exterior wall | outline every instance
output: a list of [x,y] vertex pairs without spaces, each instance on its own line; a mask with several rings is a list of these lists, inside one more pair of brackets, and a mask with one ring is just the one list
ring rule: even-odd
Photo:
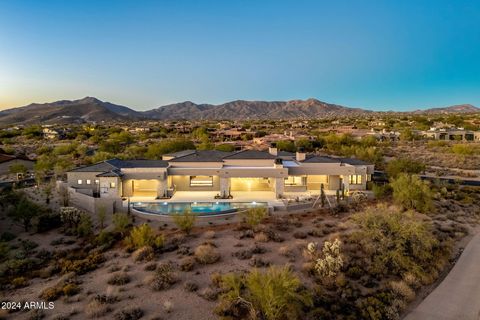
[[172,176],[171,180],[173,185],[175,185],[175,190],[178,191],[220,191],[220,178],[217,176],[213,176],[213,186],[211,187],[191,187],[190,184],[190,176]]
[[[100,182],[100,197],[103,198],[112,198],[121,197],[122,195],[122,187],[121,180],[117,177],[101,177],[99,178]],[[115,183],[115,187],[110,187],[111,183]]]
[[90,196],[83,194],[72,188],[69,188],[70,200],[70,205],[80,208],[91,213],[96,213],[100,207],[104,207],[107,214],[111,214],[117,212],[123,212],[124,208],[122,207],[122,203],[121,198],[94,198]]
[[[95,180],[99,180],[99,178],[95,176],[100,173],[98,172],[67,172],[67,181],[68,187],[71,187],[77,189],[91,190],[88,192],[95,192],[99,191],[99,187],[96,183],[95,185]],[[90,185],[86,184],[87,179],[88,180],[92,181]],[[78,184],[78,180],[82,180],[82,184]]]

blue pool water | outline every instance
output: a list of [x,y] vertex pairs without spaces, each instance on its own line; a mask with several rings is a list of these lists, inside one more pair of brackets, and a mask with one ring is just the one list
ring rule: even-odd
[[182,213],[186,210],[189,209],[198,216],[205,216],[216,215],[234,212],[240,209],[255,207],[266,207],[268,203],[264,202],[192,202],[134,202],[130,205],[137,211],[153,214],[168,215]]

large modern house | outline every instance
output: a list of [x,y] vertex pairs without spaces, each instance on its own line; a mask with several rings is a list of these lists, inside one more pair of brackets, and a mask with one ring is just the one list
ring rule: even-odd
[[373,173],[374,166],[357,159],[331,157],[307,154],[301,151],[291,153],[278,151],[274,146],[267,151],[248,150],[233,152],[188,150],[166,155],[160,160],[126,160],[112,159],[92,165],[74,169],[68,172],[68,186],[77,192],[94,197],[107,198],[122,198],[131,197],[157,199],[169,199],[181,193],[186,194],[193,199],[196,194],[208,195],[211,199],[238,199],[236,196],[248,194],[253,200],[257,194],[269,194],[275,199],[295,196],[319,194],[322,188],[327,192],[333,193],[337,190],[365,190],[367,182]]

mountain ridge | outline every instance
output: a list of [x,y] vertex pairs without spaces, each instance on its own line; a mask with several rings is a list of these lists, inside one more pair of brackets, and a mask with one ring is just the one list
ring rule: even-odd
[[470,104],[460,104],[447,107],[432,108],[404,112],[386,111],[375,111],[359,108],[354,108],[328,103],[312,98],[304,100],[274,101],[259,101],[237,100],[226,102],[222,104],[197,104],[191,101],[187,101],[170,104],[145,111],[138,111],[122,105],[102,101],[94,97],[86,97],[78,100],[61,100],[48,103],[34,103],[24,106],[0,111],[0,124],[20,124],[43,123],[47,124],[60,123],[77,123],[111,121],[154,120],[210,120],[233,119],[239,120],[256,119],[307,119],[332,116],[363,115],[367,114],[388,112],[414,114],[429,114],[472,113],[480,112],[480,108],[474,106]]

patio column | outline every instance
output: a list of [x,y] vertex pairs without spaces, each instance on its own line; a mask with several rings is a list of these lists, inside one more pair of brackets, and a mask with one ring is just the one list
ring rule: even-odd
[[157,181],[157,196],[158,198],[162,198],[166,196],[167,190],[167,180],[159,179]]
[[276,198],[277,198],[284,193],[284,178],[275,178],[274,183],[274,190]]
[[227,196],[229,195],[230,183],[230,178],[220,177],[220,195],[223,196]]

